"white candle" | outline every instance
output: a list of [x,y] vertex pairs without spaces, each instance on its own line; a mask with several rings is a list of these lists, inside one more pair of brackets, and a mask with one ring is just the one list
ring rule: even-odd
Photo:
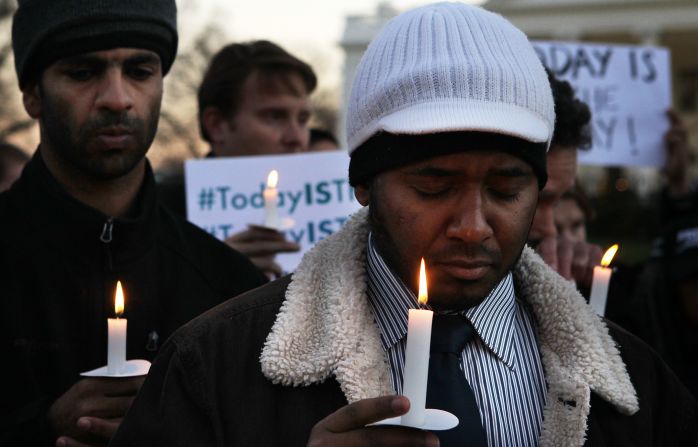
[[[427,389],[430,346],[433,311],[421,309],[410,309],[409,312],[403,383],[403,395],[410,400],[410,409],[401,419],[403,424],[413,426],[420,426],[424,424],[425,416],[425,405]],[[424,259],[422,259],[420,269],[419,302],[424,305],[427,300],[427,289]]]
[[609,248],[604,255],[600,265],[594,268],[592,284],[589,303],[596,314],[604,317],[607,300],[607,296],[612,270],[612,269],[608,267],[618,249],[618,245],[616,244]]
[[265,226],[276,229],[279,225],[278,210],[277,204],[278,200],[278,192],[277,188],[278,178],[278,173],[276,170],[272,170],[269,174],[267,180],[267,184],[263,192],[265,207]]
[[122,288],[120,281],[118,280],[115,297],[115,308],[116,318],[108,318],[108,357],[107,370],[108,374],[117,374],[121,372],[126,362],[126,348],[127,320],[119,317],[123,314],[124,306],[124,300]]

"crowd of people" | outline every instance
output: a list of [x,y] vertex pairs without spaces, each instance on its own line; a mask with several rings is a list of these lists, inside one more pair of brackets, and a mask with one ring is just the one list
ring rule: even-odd
[[[665,183],[660,202],[662,229],[647,260],[635,266],[619,266],[611,281],[605,318],[588,305],[594,267],[599,265],[603,249],[587,239],[586,225],[595,214],[577,179],[577,151],[589,148],[591,112],[571,87],[544,68],[525,35],[503,17],[464,3],[437,3],[415,8],[392,19],[369,45],[357,69],[347,106],[346,145],[324,129],[310,129],[316,74],[308,64],[268,40],[228,44],[212,57],[198,91],[199,130],[212,158],[348,149],[348,178],[362,207],[338,232],[315,245],[292,274],[284,275],[275,255],[301,249],[277,230],[253,226],[220,242],[186,220],[182,176],[156,178],[146,155],[156,135],[165,78],[176,58],[178,41],[176,1],[123,2],[118,0],[21,0],[11,26],[15,68],[26,114],[38,122],[40,142],[31,158],[13,144],[0,144],[0,274],[2,305],[0,332],[4,362],[0,446],[308,445],[577,446],[698,445],[698,193],[687,172],[693,158],[684,121],[673,109],[667,116]],[[406,415],[413,403],[404,396],[409,309],[434,310],[426,405],[453,413],[460,421],[455,428],[437,431],[421,425],[380,424],[381,420]],[[123,282],[128,323],[127,356],[153,362],[147,375],[124,377],[84,377],[107,361],[107,320],[113,317],[116,280]],[[419,261],[424,258],[429,272],[428,304],[417,302]]]

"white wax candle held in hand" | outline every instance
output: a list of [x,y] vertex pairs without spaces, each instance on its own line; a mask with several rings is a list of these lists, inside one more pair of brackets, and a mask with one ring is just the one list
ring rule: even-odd
[[607,296],[612,270],[608,266],[612,260],[618,249],[618,245],[616,244],[607,250],[602,259],[601,266],[597,266],[594,268],[592,284],[589,303],[596,314],[604,317],[607,300]]
[[[410,410],[401,418],[402,424],[412,426],[420,426],[424,424],[425,418],[425,405],[427,389],[430,347],[433,312],[425,309],[409,309],[408,330],[406,345],[403,385],[403,395],[410,400]],[[426,304],[428,298],[425,263],[422,258],[420,269],[419,294],[418,302],[422,305]]]
[[277,187],[278,179],[278,172],[275,170],[271,170],[267,179],[267,184],[263,192],[263,195],[265,207],[265,226],[271,228],[278,229],[279,225],[278,208],[277,204],[278,200],[278,191]]
[[107,374],[112,375],[121,373],[126,363],[126,346],[127,320],[124,318],[120,318],[124,310],[124,297],[121,282],[118,280],[115,295],[115,310],[116,318],[108,318],[108,355]]

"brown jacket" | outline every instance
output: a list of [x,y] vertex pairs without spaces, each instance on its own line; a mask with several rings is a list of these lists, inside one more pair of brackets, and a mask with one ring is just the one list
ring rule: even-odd
[[[313,424],[347,402],[392,393],[379,333],[366,302],[364,257],[367,228],[365,210],[348,222],[342,231],[322,242],[307,256],[294,274],[225,303],[187,325],[172,338],[161,354],[113,442],[113,446],[163,445],[242,446],[305,445]],[[519,296],[530,305],[538,325],[538,336],[548,389],[540,446],[698,445],[696,403],[656,355],[635,337],[597,318],[574,288],[551,270],[530,249],[525,249],[513,273]]]

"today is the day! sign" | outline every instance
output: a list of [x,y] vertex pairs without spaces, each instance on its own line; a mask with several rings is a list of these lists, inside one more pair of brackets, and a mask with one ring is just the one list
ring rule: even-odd
[[670,56],[667,49],[658,47],[562,42],[532,41],[533,46],[544,64],[559,78],[568,81],[575,89],[577,97],[589,105],[592,113],[592,129],[593,145],[591,150],[579,152],[579,163],[594,165],[638,166],[663,166],[665,154],[663,139],[669,125],[666,112],[671,105]]
[[269,172],[275,168],[279,173],[278,188],[278,211],[280,219],[290,224],[282,230],[288,240],[298,243],[302,248],[299,253],[277,255],[277,261],[285,271],[294,271],[304,253],[316,243],[340,229],[352,213],[362,206],[355,200],[353,188],[348,184],[348,168],[349,158],[345,151],[252,157],[214,158],[186,161],[185,168],[187,211],[188,219],[221,240],[244,230],[250,225],[263,225],[265,215],[263,194]]

